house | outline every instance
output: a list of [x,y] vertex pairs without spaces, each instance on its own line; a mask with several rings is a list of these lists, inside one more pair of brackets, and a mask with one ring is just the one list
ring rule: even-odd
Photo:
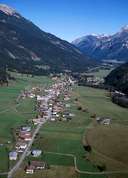
[[76,115],[72,113],[69,113],[70,118],[71,117],[74,117]]
[[55,121],[57,120],[53,117],[52,116],[51,121]]
[[64,101],[69,101],[70,99],[70,98],[66,96],[64,99]]
[[32,131],[31,130],[31,127],[27,126],[22,126],[21,129],[21,131],[28,132]]
[[28,96],[31,98],[35,98],[35,94],[32,94],[32,93]]
[[17,142],[16,146],[14,147],[18,150],[22,149],[22,150],[26,149],[27,145],[27,143],[23,142]]
[[19,136],[22,140],[26,141],[30,141],[32,138],[32,134],[30,132],[26,132],[24,133],[20,133]]
[[18,153],[15,151],[11,151],[9,154],[9,160],[17,160]]
[[33,150],[32,149],[31,154],[34,156],[32,157],[37,157],[41,155],[42,153],[42,151],[37,149]]
[[41,119],[43,118],[39,118],[37,119],[33,119],[33,124],[36,125],[40,124],[43,120]]
[[30,165],[34,166],[35,170],[40,170],[45,169],[46,165],[46,163],[45,162],[37,161],[32,161],[31,160]]

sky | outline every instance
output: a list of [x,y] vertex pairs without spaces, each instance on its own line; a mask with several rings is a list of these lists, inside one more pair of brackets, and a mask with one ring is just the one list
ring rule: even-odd
[[37,25],[43,30],[51,33],[57,36],[70,42],[74,40],[79,37],[94,33],[97,34],[111,34],[115,33],[120,30],[120,28],[128,24],[128,0],[0,0],[0,3],[9,5],[14,8],[22,15],[26,18],[30,20]]

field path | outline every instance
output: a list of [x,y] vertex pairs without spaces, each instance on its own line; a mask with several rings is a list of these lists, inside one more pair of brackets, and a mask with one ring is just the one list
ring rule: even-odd
[[67,154],[54,152],[45,152],[45,153],[57,155],[71,157],[73,158],[75,170],[77,173],[91,175],[106,175],[121,174],[128,174],[128,170],[124,171],[110,171],[96,172],[86,171],[82,171],[78,168],[77,163],[77,157],[75,155],[71,154]]

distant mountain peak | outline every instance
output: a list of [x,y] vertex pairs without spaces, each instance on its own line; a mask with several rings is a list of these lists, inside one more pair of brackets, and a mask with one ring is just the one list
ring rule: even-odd
[[121,28],[121,32],[124,31],[128,31],[128,25],[125,25],[125,26]]
[[5,4],[0,4],[0,11],[1,11],[7,15],[10,16],[14,16],[18,18],[22,17],[20,15],[16,10],[9,6]]
[[108,37],[110,35],[104,34],[98,34],[92,33],[91,36],[96,36],[94,37],[101,38]]

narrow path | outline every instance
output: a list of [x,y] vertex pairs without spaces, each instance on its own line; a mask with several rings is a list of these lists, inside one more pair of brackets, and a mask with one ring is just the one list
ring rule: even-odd
[[77,163],[77,157],[75,155],[71,154],[67,154],[54,152],[45,152],[45,153],[58,155],[62,156],[66,156],[71,157],[73,158],[74,162],[75,171],[81,174],[94,175],[105,175],[120,174],[128,174],[128,170],[124,171],[108,171],[98,172],[86,171],[82,171],[78,168]]

